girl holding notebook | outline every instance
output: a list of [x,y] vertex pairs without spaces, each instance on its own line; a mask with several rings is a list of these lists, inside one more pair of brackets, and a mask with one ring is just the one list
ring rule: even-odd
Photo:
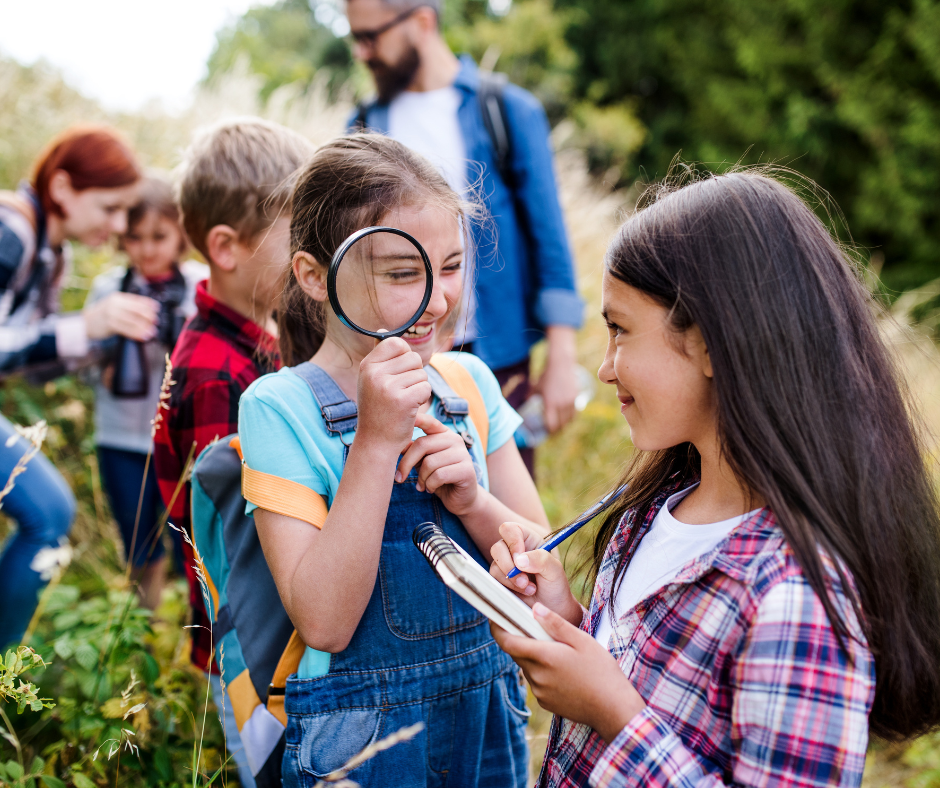
[[[599,528],[593,556],[594,592],[587,611],[574,600],[558,559],[537,547],[543,537],[523,525],[502,525],[503,540],[493,548],[494,574],[534,605],[535,618],[557,642],[541,642],[494,630],[498,642],[522,666],[541,705],[555,713],[539,786],[859,786],[870,732],[895,739],[919,734],[940,723],[940,522],[937,500],[894,359],[877,331],[874,303],[845,252],[802,199],[782,182],[758,171],[740,171],[659,190],[653,203],[627,220],[609,248],[603,282],[603,311],[610,337],[598,378],[615,388],[637,450],[621,482],[627,484]],[[514,566],[524,574],[506,581]]]
[[[288,719],[283,774],[285,786],[311,785],[376,740],[410,725],[425,724],[417,737],[382,752],[349,775],[362,786],[523,786],[527,776],[525,693],[517,667],[494,643],[485,617],[442,584],[412,542],[412,531],[423,521],[433,521],[484,566],[501,522],[521,519],[533,533],[547,533],[547,519],[512,438],[520,419],[505,401],[491,372],[471,354],[447,353],[459,314],[466,259],[463,238],[468,209],[428,162],[385,136],[359,135],[341,138],[321,148],[301,174],[293,196],[291,227],[292,261],[278,310],[280,353],[286,367],[253,383],[239,401],[239,431],[246,467],[276,481],[271,496],[247,492],[264,552],[287,612],[307,647],[296,674],[286,684],[285,706]],[[327,306],[326,267],[337,248],[355,231],[375,225],[393,226],[413,235],[429,253],[435,285],[424,315],[404,336],[379,342],[346,328]],[[477,397],[489,425],[443,415],[442,406],[456,396],[428,365],[449,365],[468,386],[458,397]]]

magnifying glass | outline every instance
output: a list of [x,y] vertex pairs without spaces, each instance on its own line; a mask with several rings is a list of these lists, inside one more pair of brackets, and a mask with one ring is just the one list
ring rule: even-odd
[[327,280],[328,297],[334,312],[344,325],[357,332],[378,339],[401,336],[419,321],[430,301],[433,287],[433,273],[427,253],[418,241],[405,231],[393,227],[374,226],[362,229],[349,236],[335,252],[329,266]]

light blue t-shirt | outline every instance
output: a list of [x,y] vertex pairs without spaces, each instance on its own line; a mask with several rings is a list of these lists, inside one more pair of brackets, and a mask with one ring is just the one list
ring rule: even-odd
[[[340,438],[327,432],[319,407],[308,384],[288,367],[267,375],[253,382],[239,400],[239,435],[245,461],[249,468],[300,483],[322,496],[329,507],[335,498],[341,478],[345,446]],[[522,420],[503,397],[495,376],[479,358],[468,353],[452,352],[445,355],[454,359],[470,373],[480,391],[489,419],[487,454],[493,453],[511,439]],[[330,654],[307,648],[298,668],[299,678],[313,678],[327,674]],[[474,440],[472,453],[482,471],[482,486],[488,490],[488,475],[481,442],[475,426],[468,420],[468,428]],[[251,514],[257,507],[248,502],[245,513]],[[348,444],[355,433],[347,433],[343,438]],[[415,427],[414,438],[425,434]],[[455,425],[444,422],[451,430]],[[393,464],[387,471],[394,474]]]

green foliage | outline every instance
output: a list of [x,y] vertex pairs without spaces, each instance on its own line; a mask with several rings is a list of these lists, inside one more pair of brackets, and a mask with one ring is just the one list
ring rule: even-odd
[[15,730],[25,759],[39,757],[46,785],[55,785],[55,779],[68,779],[81,788],[106,782],[113,786],[117,778],[125,785],[178,786],[181,774],[194,775],[194,784],[208,785],[213,773],[227,766],[221,729],[209,702],[206,678],[189,666],[187,654],[178,647],[186,641],[180,626],[188,610],[185,584],[180,582],[167,593],[161,615],[166,623],[151,625],[149,611],[137,607],[134,591],[116,588],[122,578],[113,578],[110,589],[100,577],[78,585],[62,584],[47,592],[44,618],[35,641],[39,652],[56,658],[45,670],[34,665],[32,673],[40,673],[44,691],[55,694],[58,704],[55,709],[25,711]]
[[940,121],[940,4],[933,0],[908,0],[891,4],[870,0],[833,0],[823,4],[801,0],[659,0],[556,0],[557,8],[574,13],[567,38],[579,58],[575,95],[603,106],[635,98],[637,113],[649,132],[644,146],[622,175],[627,183],[644,169],[650,177],[662,177],[679,149],[686,160],[720,164],[769,160],[788,164],[823,185],[842,208],[857,242],[884,252],[886,281],[896,289],[922,283],[940,272],[937,249],[940,238],[940,143],[935,131]]
[[[167,588],[157,618],[137,605],[137,597],[125,581],[116,535],[98,477],[93,444],[92,391],[72,375],[36,387],[14,378],[0,387],[0,411],[14,422],[28,425],[44,417],[50,426],[43,448],[75,492],[79,509],[71,536],[75,557],[58,586],[46,589],[38,629],[29,643],[48,665],[37,664],[23,651],[23,669],[13,666],[19,680],[43,687],[40,695],[54,698],[57,706],[38,709],[31,702],[11,720],[7,736],[0,740],[0,784],[54,788],[65,782],[80,788],[120,785],[177,786],[184,784],[206,785],[219,768],[231,784],[235,773],[225,758],[222,731],[210,700],[206,677],[190,665],[188,650],[188,588],[181,578]],[[75,274],[63,299],[74,309],[81,305],[91,277],[112,261],[109,250],[92,253],[79,248]],[[0,673],[0,688],[9,674],[6,655]],[[0,540],[10,525],[0,511]]]
[[571,14],[553,12],[550,0],[527,0],[515,3],[506,17],[498,19],[482,15],[471,24],[454,26],[446,31],[446,39],[454,51],[470,53],[477,62],[495,66],[497,70],[505,72],[513,82],[531,90],[543,104],[552,120],[560,120],[572,98],[577,57],[564,38]]
[[46,665],[42,657],[29,647],[21,645],[15,649],[7,650],[4,659],[0,661],[0,702],[16,702],[17,714],[21,714],[28,707],[33,711],[40,711],[44,708],[53,708],[55,704],[48,699],[38,697],[38,688],[28,681],[24,681],[21,676],[31,669]]
[[325,74],[330,91],[335,91],[350,78],[352,67],[351,55],[345,43],[317,21],[314,11],[305,0],[281,0],[272,6],[258,6],[249,10],[233,24],[218,33],[216,46],[209,59],[207,80],[209,84],[236,68],[243,61],[250,72],[263,78],[261,96],[265,101],[279,86],[296,83],[309,86],[318,74]]
[[508,74],[511,81],[528,89],[541,101],[552,123],[560,125],[557,143],[584,151],[592,171],[599,172],[615,168],[614,181],[618,181],[646,138],[646,129],[637,117],[635,99],[629,96],[598,103],[601,96],[596,89],[584,91],[579,84],[583,56],[568,42],[568,37],[583,15],[577,8],[555,9],[550,0],[516,0],[505,17],[480,16],[467,23],[446,29],[446,39],[454,51],[470,53],[480,64]]

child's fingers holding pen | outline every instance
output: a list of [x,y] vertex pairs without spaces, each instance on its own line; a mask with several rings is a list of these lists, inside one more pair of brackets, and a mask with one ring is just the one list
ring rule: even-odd
[[[517,553],[512,556],[513,564],[522,574],[512,579],[513,583],[520,577],[529,577],[538,576],[540,586],[562,584],[567,588],[568,584],[563,565],[558,558],[548,551],[539,548],[531,551]],[[530,594],[529,587],[531,582],[527,583],[523,593]]]
[[506,576],[515,566],[515,555],[523,554],[526,548],[524,527],[517,523],[507,522],[501,525],[499,529],[500,534],[503,538],[491,547],[491,553],[494,563],[491,567],[491,574],[504,585],[517,593],[531,595],[535,593],[536,587],[531,576],[524,573],[510,579]]

